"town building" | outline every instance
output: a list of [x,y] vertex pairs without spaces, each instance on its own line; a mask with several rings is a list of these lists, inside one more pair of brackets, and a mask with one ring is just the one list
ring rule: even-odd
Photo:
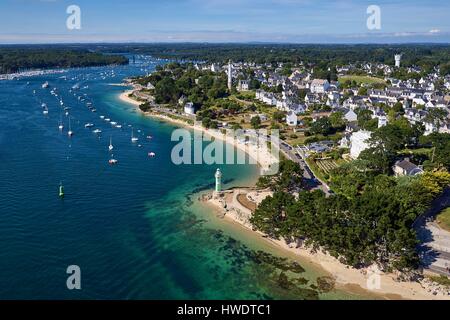
[[396,163],[393,168],[394,174],[397,176],[413,176],[424,173],[422,169],[416,165],[412,163],[406,157],[406,159],[396,162]]
[[287,114],[286,119],[286,123],[290,126],[297,126],[298,124],[298,119],[296,113],[292,111],[291,111]]
[[316,79],[311,82],[310,89],[311,93],[325,93],[328,89],[330,86],[330,82],[329,84],[328,80],[318,79]]
[[195,115],[195,108],[193,103],[191,102],[189,102],[185,104],[184,109],[185,114],[191,115]]
[[359,130],[361,131],[354,132],[351,137],[350,140],[350,154],[351,158],[356,159],[358,158],[361,152],[369,148],[370,146],[368,141],[371,137],[372,132],[364,130]]
[[248,91],[249,89],[249,81],[247,80],[239,80],[237,90],[240,91]]

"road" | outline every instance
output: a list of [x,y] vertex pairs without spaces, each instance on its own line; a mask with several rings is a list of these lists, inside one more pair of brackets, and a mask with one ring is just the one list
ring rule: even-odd
[[331,195],[331,192],[328,186],[317,178],[307,164],[300,155],[296,152],[294,148],[285,142],[281,140],[280,147],[281,151],[288,159],[298,163],[303,170],[304,174],[304,178],[307,189],[313,190],[314,189],[319,189],[323,191],[327,196]]
[[434,200],[430,209],[416,220],[413,226],[416,231],[421,244],[419,247],[419,251],[424,269],[442,275],[450,276],[449,267],[450,269],[450,233],[440,228],[438,224],[434,221],[437,214],[450,205],[450,188],[447,188],[441,196]]

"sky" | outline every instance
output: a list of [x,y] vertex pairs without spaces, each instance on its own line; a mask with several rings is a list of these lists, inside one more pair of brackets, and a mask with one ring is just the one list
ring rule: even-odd
[[[396,43],[429,42],[450,43],[450,0],[444,0],[311,0],[126,0],[0,0],[0,43],[68,43],[91,42],[264,42],[291,43]],[[81,29],[68,30],[66,22],[70,15],[66,11],[69,5],[77,5],[80,9]],[[380,10],[380,29],[369,29],[366,22],[371,15],[366,12],[370,5],[377,5]]]

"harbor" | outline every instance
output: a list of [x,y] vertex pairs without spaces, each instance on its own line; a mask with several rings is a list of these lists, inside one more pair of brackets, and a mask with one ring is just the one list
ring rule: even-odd
[[[29,297],[45,299],[58,298],[138,299],[215,298],[239,297],[245,299],[258,299],[266,297],[295,299],[304,296],[316,299],[325,297],[356,296],[343,291],[321,292],[300,287],[295,293],[277,286],[279,272],[272,259],[285,259],[282,254],[260,264],[257,252],[265,248],[275,254],[267,245],[253,242],[246,233],[238,233],[224,226],[211,227],[198,214],[196,198],[200,192],[213,189],[211,178],[217,168],[209,165],[176,166],[171,161],[170,152],[175,143],[170,141],[170,135],[177,126],[147,117],[136,110],[135,106],[124,103],[118,98],[124,87],[108,85],[165,62],[142,58],[141,64],[115,67],[103,67],[68,70],[66,81],[57,74],[4,82],[0,91],[0,101],[4,110],[0,116],[0,140],[2,165],[0,169],[1,195],[0,241],[5,244],[0,266],[4,271],[0,279],[2,296],[25,298],[27,292],[33,292]],[[259,175],[258,165],[223,165],[224,188],[251,185]],[[60,285],[66,279],[65,266],[76,263],[81,268],[85,285],[82,291],[73,292]],[[312,285],[321,274],[320,269],[306,264],[303,275]],[[43,114],[42,102],[46,104],[49,114]],[[26,284],[22,291],[15,290],[19,284]],[[205,262],[194,267],[198,258]],[[115,165],[110,164],[111,159],[118,160]],[[8,265],[21,266],[12,270]],[[49,87],[41,88],[46,81]],[[25,193],[28,201],[22,200]],[[270,276],[260,277],[270,272]]]

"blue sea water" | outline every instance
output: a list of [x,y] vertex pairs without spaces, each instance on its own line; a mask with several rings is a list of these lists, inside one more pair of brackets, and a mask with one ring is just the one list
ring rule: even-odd
[[[174,126],[143,116],[132,106],[120,101],[117,96],[126,88],[109,85],[129,76],[142,74],[164,61],[149,59],[127,66],[72,69],[64,73],[0,82],[0,299],[9,299],[278,299],[283,298],[304,299],[356,297],[346,293],[335,291],[325,293],[317,289],[315,279],[320,273],[305,265],[305,271],[298,274],[287,272],[291,278],[303,279],[302,285],[288,288],[280,282],[280,261],[257,251],[265,246],[254,244],[252,238],[210,226],[206,222],[208,214],[202,213],[195,201],[198,191],[213,189],[215,166],[201,165],[174,166],[169,155],[175,143],[170,139]],[[227,187],[244,185],[255,179],[259,168],[251,165],[221,165]],[[81,270],[81,290],[68,290],[66,267],[77,264]],[[56,98],[49,93],[51,88],[55,88],[67,107],[71,107],[68,118]],[[114,146],[113,157],[119,161],[115,166],[108,165],[110,155],[108,148],[110,137]],[[99,118],[100,114],[123,125],[121,130]],[[103,131],[99,136],[83,126],[90,122]],[[57,197],[60,181],[65,185],[65,198]],[[132,127],[140,142],[132,144],[130,139]],[[70,116],[74,136],[70,139],[67,134]],[[85,105],[91,101],[97,112],[93,113]],[[49,114],[43,115],[42,103],[47,103]],[[65,127],[61,133],[57,128],[61,118]],[[44,81],[50,82],[50,89],[40,87]],[[149,151],[157,153],[155,158],[148,158]],[[77,83],[81,89],[68,92]]]

